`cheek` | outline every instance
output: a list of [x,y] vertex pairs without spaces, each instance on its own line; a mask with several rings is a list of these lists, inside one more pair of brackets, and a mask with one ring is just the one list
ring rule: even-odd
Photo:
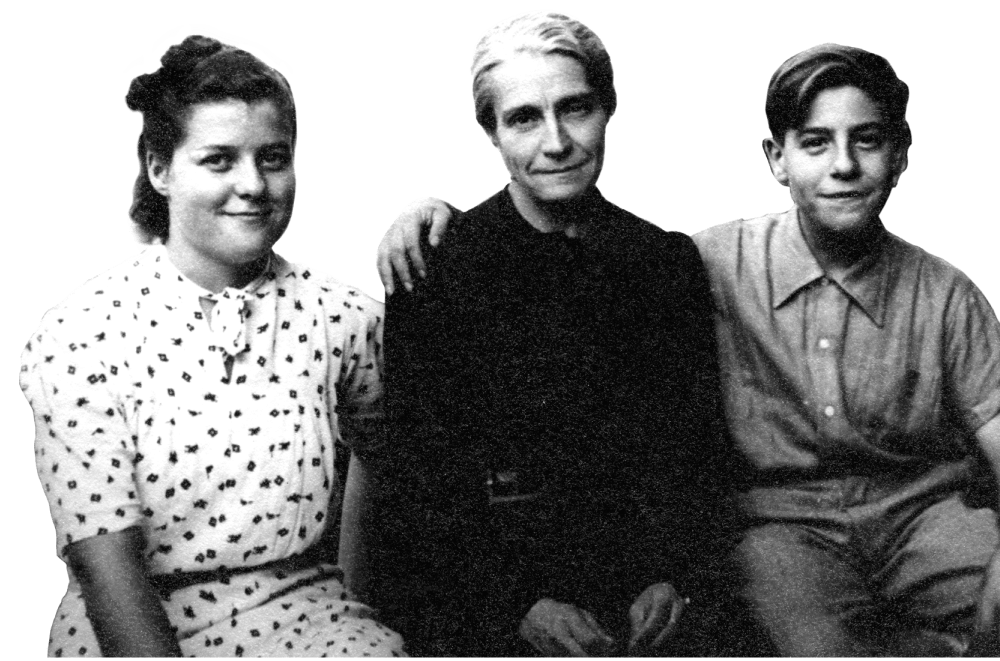
[[185,185],[171,199],[171,205],[176,203],[184,207],[190,212],[209,211],[222,206],[229,196],[229,187],[223,182],[213,177],[193,176],[188,178]]
[[500,150],[502,158],[508,170],[512,173],[516,171],[523,170],[530,161],[530,150],[526,148],[525,140],[510,139],[500,143]]
[[589,126],[586,131],[585,136],[586,143],[588,150],[596,152],[603,152],[605,141],[605,125],[602,121],[599,125]]
[[801,197],[816,192],[820,187],[823,177],[823,168],[821,164],[797,159],[787,159],[785,163],[785,172],[788,178],[788,185],[793,196]]
[[294,174],[285,174],[273,178],[269,184],[269,189],[273,198],[280,200],[283,204],[290,205],[294,200],[296,189],[296,180]]
[[865,172],[875,181],[879,182],[881,187],[886,188],[891,188],[893,176],[893,170],[891,160],[886,157],[873,157],[865,165]]

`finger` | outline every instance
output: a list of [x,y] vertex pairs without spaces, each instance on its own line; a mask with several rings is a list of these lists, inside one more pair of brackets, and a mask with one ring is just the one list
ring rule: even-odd
[[437,247],[444,235],[453,212],[451,207],[445,206],[434,209],[431,214],[432,220],[429,233],[429,244],[433,247]]
[[645,593],[635,602],[631,606],[629,610],[629,617],[630,627],[634,638],[637,633],[649,616],[649,613],[652,607],[652,600],[645,598]]
[[409,263],[404,252],[392,252],[389,256],[393,270],[407,291],[412,291],[413,287]]
[[668,593],[659,593],[653,596],[647,614],[646,619],[642,621],[638,628],[633,628],[633,634],[630,640],[630,647],[655,643],[653,639],[663,635],[669,636],[675,626],[680,614],[683,610],[684,601],[672,590]]
[[394,291],[394,281],[391,263],[386,252],[383,251],[380,243],[376,261],[376,265],[379,276],[385,291],[386,297],[391,296]]
[[405,253],[408,257],[411,266],[416,269],[421,278],[426,276],[426,268],[420,248],[423,223],[403,225],[400,229],[399,237],[400,241],[396,243],[399,252]]
[[678,626],[682,616],[687,606],[690,602],[690,598],[686,598],[682,600],[680,599],[675,600],[671,612],[670,620],[667,625],[653,640],[651,644],[653,649],[658,649],[667,643],[674,633]]
[[407,255],[412,266],[417,272],[421,278],[426,278],[426,267],[420,246],[419,240],[411,245],[407,245]]
[[619,643],[608,634],[593,615],[589,612],[581,609],[580,614],[586,624],[594,634],[594,635],[609,652]]
[[573,618],[561,618],[553,633],[553,642],[556,647],[551,653],[552,655],[582,657],[592,656],[585,647],[585,642],[588,638],[587,632],[581,630],[582,623]]
[[579,619],[576,623],[576,638],[590,655],[612,654],[615,650],[616,642],[589,612],[584,610],[579,610]]

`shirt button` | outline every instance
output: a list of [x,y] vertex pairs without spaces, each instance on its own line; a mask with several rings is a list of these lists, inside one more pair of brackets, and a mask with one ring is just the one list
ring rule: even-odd
[[824,410],[824,414],[828,417],[833,417],[835,413],[835,410],[833,406],[827,406]]
[[819,340],[818,344],[819,348],[824,349],[828,349],[830,346],[830,342],[827,338],[823,338]]

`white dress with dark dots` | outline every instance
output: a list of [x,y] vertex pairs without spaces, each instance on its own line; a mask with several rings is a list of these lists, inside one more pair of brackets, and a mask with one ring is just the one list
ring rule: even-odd
[[[95,279],[47,315],[24,351],[21,384],[35,414],[37,469],[50,505],[60,557],[71,542],[140,525],[147,535],[147,564],[185,656],[401,655],[401,637],[374,621],[372,610],[346,593],[334,558],[301,556],[319,541],[340,506],[334,461],[336,440],[354,448],[381,440],[381,304],[331,279],[321,279],[273,254],[265,272],[246,288],[212,294],[183,277],[169,261],[162,245],[145,249],[136,259]],[[54,656],[101,656],[78,586],[70,571],[70,585],[54,620],[48,652]],[[214,301],[207,319],[200,299]]]

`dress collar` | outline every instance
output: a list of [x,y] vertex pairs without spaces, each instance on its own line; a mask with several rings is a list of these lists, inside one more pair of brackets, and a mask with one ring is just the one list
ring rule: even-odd
[[175,298],[180,306],[192,308],[196,314],[202,311],[202,300],[212,301],[209,313],[209,324],[213,343],[209,349],[218,349],[233,357],[250,349],[246,331],[247,321],[252,314],[248,301],[266,297],[270,290],[263,285],[276,280],[275,270],[280,260],[272,251],[269,255],[267,263],[259,275],[245,287],[239,288],[228,287],[218,293],[212,292],[198,285],[182,274],[170,260],[164,245],[156,245],[146,249],[153,278],[160,280],[169,298]]
[[883,325],[892,251],[888,248],[892,245],[892,236],[886,231],[872,251],[861,260],[839,275],[825,273],[813,254],[802,233],[798,218],[798,209],[794,207],[779,217],[772,238],[771,254],[778,256],[770,260],[769,273],[774,293],[774,308],[781,307],[806,286],[824,277],[836,283],[862,310],[879,328]]
[[164,289],[181,300],[194,301],[203,298],[215,301],[225,298],[233,298],[241,295],[246,298],[256,294],[257,299],[267,294],[262,289],[265,284],[275,279],[280,257],[270,251],[265,267],[255,279],[242,288],[227,287],[223,291],[216,293],[207,290],[183,275],[171,261],[163,244],[148,246],[145,253],[149,258],[148,262],[152,269],[152,276],[163,283]]
[[544,232],[531,225],[517,209],[507,185],[498,197],[500,216],[506,220],[508,226],[505,230],[522,239],[538,243],[555,245],[567,243],[588,245],[593,243],[596,235],[603,227],[602,221],[606,213],[607,202],[596,187],[589,192],[585,203],[580,205],[579,210],[583,220],[579,224],[579,234],[571,238],[563,231]]

